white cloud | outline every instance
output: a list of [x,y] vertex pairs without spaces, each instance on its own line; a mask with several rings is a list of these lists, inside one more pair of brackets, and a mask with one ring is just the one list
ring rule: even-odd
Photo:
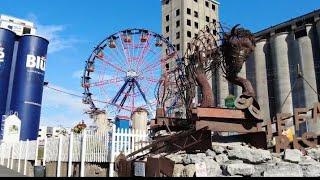
[[[81,98],[65,94],[55,91],[51,89],[45,88],[44,91],[43,99],[49,107],[56,108],[62,107],[63,106],[66,110],[70,110],[72,111],[80,109],[85,109],[86,107],[82,102]],[[65,89],[61,87],[51,85],[51,87],[70,93],[75,94],[82,94],[77,92],[76,92]]]
[[37,27],[38,35],[42,36],[49,40],[50,42],[48,50],[48,53],[52,53],[66,49],[71,48],[73,48],[76,43],[79,42],[77,39],[71,38],[66,38],[61,36],[60,34],[65,30],[65,26],[61,25],[40,25],[40,23]]
[[37,28],[37,35],[41,36],[49,40],[50,41],[48,51],[48,53],[52,53],[66,49],[73,48],[75,44],[79,42],[79,40],[74,38],[69,37],[65,37],[61,35],[62,33],[66,28],[66,26],[64,25],[47,25],[41,24],[38,20],[36,15],[31,13],[26,17],[33,22],[34,22]]
[[78,70],[72,73],[72,78],[79,79],[81,79],[82,75],[83,77],[84,70]]
[[[61,125],[65,127],[69,127],[76,124],[82,120],[89,119],[88,115],[84,114],[84,113],[89,107],[83,104],[81,98],[72,96],[66,94],[60,93],[51,89],[44,88],[43,100],[42,105],[43,103],[42,112],[41,125],[52,125],[56,126]],[[70,93],[75,94],[82,94],[77,92],[76,92],[65,89],[66,88],[51,85],[51,87]]]

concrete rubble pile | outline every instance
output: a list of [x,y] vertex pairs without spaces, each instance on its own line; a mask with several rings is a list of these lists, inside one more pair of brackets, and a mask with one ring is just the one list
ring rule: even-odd
[[[173,177],[197,177],[201,176],[216,177],[234,176],[245,177],[320,177],[320,146],[312,149],[306,149],[306,155],[304,155],[298,150],[294,150],[290,149],[286,150],[280,154],[271,153],[270,151],[266,150],[257,149],[243,143],[238,142],[236,143],[213,143],[213,150],[208,150],[204,153],[192,154],[187,154],[184,150],[174,154],[170,154],[165,157],[175,162]],[[202,167],[198,165],[202,163]]]

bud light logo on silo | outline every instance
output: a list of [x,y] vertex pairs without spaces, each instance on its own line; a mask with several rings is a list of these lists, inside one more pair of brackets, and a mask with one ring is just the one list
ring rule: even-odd
[[5,56],[4,49],[5,48],[0,47],[0,63],[3,63],[4,61]]
[[29,68],[34,68],[38,70],[45,71],[46,61],[46,57],[42,56],[37,56],[29,54],[27,56],[26,67]]

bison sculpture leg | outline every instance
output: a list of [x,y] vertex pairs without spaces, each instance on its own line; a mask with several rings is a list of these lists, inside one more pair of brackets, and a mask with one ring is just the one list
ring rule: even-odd
[[206,73],[201,69],[197,68],[196,73],[196,80],[199,86],[202,91],[203,95],[201,103],[201,107],[204,108],[213,107],[214,105],[214,100],[213,93],[211,89],[211,87],[207,79]]

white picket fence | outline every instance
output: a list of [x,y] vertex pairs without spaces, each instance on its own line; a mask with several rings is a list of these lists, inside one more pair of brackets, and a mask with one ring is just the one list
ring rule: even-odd
[[[85,131],[81,134],[76,134],[72,133],[66,136],[61,135],[59,138],[47,138],[42,141],[38,140],[32,141],[20,141],[19,143],[9,144],[4,143],[0,144],[0,164],[7,167],[13,169],[13,161],[18,159],[18,172],[21,172],[20,160],[23,160],[23,174],[26,175],[26,165],[27,161],[35,161],[35,165],[39,165],[37,160],[42,160],[42,165],[46,165],[47,162],[57,162],[57,177],[61,177],[61,162],[68,162],[68,177],[72,177],[72,162],[80,162],[80,176],[85,177],[84,168],[85,162],[96,163],[110,163],[109,176],[112,177],[114,170],[114,163],[115,159],[121,152],[126,155],[127,155],[141,148],[146,146],[150,143],[147,132],[124,129],[116,129],[114,126],[111,132],[98,133],[93,131]],[[41,146],[43,149],[43,158],[38,158],[38,151]],[[5,159],[7,159],[7,163],[5,164]],[[146,151],[142,152],[146,154]]]

